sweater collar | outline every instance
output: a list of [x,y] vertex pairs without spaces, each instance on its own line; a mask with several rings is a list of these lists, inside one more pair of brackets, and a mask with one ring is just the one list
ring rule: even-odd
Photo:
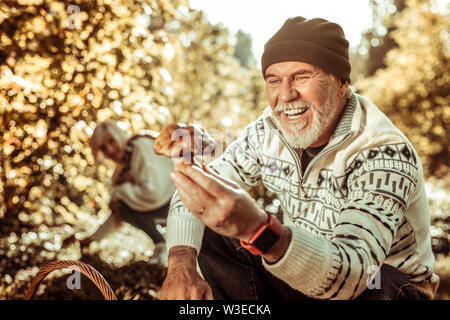
[[350,95],[340,117],[338,122],[330,139],[330,141],[342,136],[349,134],[350,132],[354,132],[358,131],[360,126],[362,114],[362,110],[359,102],[356,96],[355,90],[353,87],[349,87],[351,91]]

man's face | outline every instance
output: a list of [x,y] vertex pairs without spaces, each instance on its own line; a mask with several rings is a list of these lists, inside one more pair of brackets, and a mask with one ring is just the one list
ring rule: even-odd
[[330,126],[334,126],[337,120],[337,112],[341,111],[338,107],[338,101],[339,81],[315,66],[301,62],[281,62],[269,66],[266,71],[266,90],[268,101],[272,109],[272,118],[287,140],[292,147],[303,149],[312,146],[319,146],[328,142],[331,133]]

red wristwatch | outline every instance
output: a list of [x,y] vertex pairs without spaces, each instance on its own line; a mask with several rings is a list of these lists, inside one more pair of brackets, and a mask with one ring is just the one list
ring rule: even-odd
[[281,223],[277,219],[272,217],[270,213],[266,212],[268,216],[268,222],[261,226],[254,234],[248,242],[240,240],[241,246],[251,253],[255,255],[260,255],[266,253],[275,243],[280,238],[281,230]]

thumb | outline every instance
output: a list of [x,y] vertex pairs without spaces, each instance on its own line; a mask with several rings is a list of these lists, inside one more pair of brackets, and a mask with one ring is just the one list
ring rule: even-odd
[[206,291],[204,295],[204,300],[214,300],[214,298],[211,287],[208,284],[207,287]]

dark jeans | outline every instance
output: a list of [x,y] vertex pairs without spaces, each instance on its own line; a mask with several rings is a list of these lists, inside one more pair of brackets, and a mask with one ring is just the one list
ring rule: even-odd
[[132,209],[122,201],[119,201],[119,211],[123,220],[129,223],[135,227],[143,231],[152,239],[155,244],[160,243],[165,241],[161,233],[157,230],[155,220],[158,219],[162,219],[166,221],[168,213],[169,207],[169,203],[158,209],[151,211],[146,212],[142,212],[136,211]]
[[[204,278],[211,286],[215,299],[250,300],[299,300],[311,299],[274,276],[263,267],[261,257],[252,255],[248,251],[241,247],[238,240],[221,236],[206,227],[201,250],[198,256],[198,262]],[[420,300],[421,298],[413,284],[409,282],[407,278],[394,267],[384,264],[380,269],[380,289],[367,289],[355,300]]]

